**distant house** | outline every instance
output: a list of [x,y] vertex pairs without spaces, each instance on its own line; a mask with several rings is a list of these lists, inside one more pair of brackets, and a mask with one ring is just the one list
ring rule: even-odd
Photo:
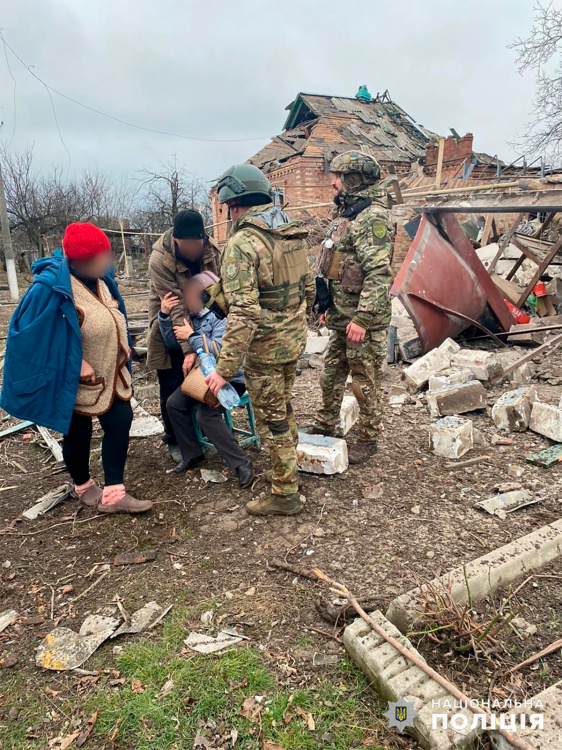
[[[268,177],[276,192],[276,202],[291,208],[305,205],[307,215],[330,216],[332,197],[329,164],[335,155],[353,148],[373,156],[380,163],[383,176],[394,172],[403,188],[434,186],[438,169],[440,137],[419,124],[390,98],[388,91],[372,97],[363,85],[354,98],[301,93],[285,108],[289,111],[282,133],[246,161],[261,169]],[[497,181],[505,165],[497,158],[473,151],[473,137],[471,133],[461,136],[455,134],[443,139],[440,186],[472,185]],[[221,243],[225,242],[229,227],[226,207],[219,204],[213,190],[212,195],[213,221],[216,225],[215,238]],[[399,226],[395,247],[395,263],[403,258],[411,239]]]

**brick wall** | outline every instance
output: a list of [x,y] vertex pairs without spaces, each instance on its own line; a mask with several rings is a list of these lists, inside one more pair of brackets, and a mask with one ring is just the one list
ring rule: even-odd
[[[458,139],[453,136],[446,137],[444,144],[442,170],[442,177],[450,176],[456,173],[460,166],[466,159],[470,160],[473,153],[473,133],[468,133]],[[426,145],[426,153],[424,169],[424,173],[428,175],[436,174],[437,169],[439,142]]]

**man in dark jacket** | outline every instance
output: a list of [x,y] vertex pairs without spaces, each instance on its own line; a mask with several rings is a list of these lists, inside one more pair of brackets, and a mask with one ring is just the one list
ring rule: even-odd
[[[219,250],[210,237],[206,234],[202,215],[196,210],[187,209],[179,212],[174,219],[173,227],[166,231],[154,244],[149,262],[149,275],[150,279],[148,355],[147,360],[149,367],[156,369],[160,388],[160,405],[165,428],[164,443],[173,444],[177,442],[167,413],[166,402],[169,397],[181,384],[184,377],[194,364],[196,357],[189,342],[181,341],[181,349],[169,349],[163,341],[158,324],[158,317],[162,297],[170,292],[183,301],[183,290],[189,278],[203,271],[210,271],[219,275]],[[182,325],[184,317],[190,316],[182,303],[172,310],[171,317],[174,325]]]

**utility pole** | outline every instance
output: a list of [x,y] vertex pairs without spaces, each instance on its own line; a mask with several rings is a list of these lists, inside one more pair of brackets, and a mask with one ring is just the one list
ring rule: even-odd
[[19,294],[16,269],[14,258],[5,195],[1,164],[0,165],[0,220],[2,232],[2,237],[10,297],[13,302],[19,300]]

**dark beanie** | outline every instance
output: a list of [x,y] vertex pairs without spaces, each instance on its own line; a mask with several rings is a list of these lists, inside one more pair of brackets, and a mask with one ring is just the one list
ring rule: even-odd
[[197,210],[191,209],[180,210],[174,218],[173,223],[173,237],[176,239],[204,239],[206,235],[202,216]]

